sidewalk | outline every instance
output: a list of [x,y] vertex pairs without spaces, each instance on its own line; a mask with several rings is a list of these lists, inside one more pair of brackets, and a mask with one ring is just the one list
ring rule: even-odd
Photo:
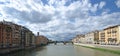
[[104,48],[114,50],[120,50],[120,46],[108,45],[94,45],[99,48]]
[[90,44],[86,44],[78,43],[74,43],[74,45],[78,45],[83,46],[95,47],[94,45]]
[[77,43],[73,43],[76,45],[86,46],[90,47],[103,48],[113,50],[120,50],[120,45],[116,46],[112,45],[105,45],[93,44],[87,44]]

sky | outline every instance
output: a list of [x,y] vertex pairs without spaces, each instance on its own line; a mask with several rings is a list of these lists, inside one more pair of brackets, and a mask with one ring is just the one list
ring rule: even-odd
[[25,26],[31,30],[35,34],[37,34],[37,32],[40,32],[41,35],[45,35],[46,36],[50,39],[53,40],[69,40],[76,36],[78,34],[84,34],[91,31],[97,30],[101,30],[109,26],[115,25],[119,25],[120,23],[120,0],[0,0],[0,21],[4,21],[2,20],[13,22],[20,25]]

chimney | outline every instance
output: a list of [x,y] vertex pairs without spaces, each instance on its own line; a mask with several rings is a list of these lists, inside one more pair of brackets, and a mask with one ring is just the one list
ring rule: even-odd
[[37,36],[39,36],[39,32],[37,32]]

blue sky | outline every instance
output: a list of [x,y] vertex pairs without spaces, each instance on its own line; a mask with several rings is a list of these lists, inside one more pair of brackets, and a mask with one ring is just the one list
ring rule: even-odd
[[55,40],[68,40],[72,38],[76,35],[79,34],[83,34],[92,31],[96,30],[100,30],[112,25],[116,25],[120,24],[120,0],[0,0],[0,21],[4,20],[13,22],[27,27],[28,28],[36,34],[36,32],[40,32],[41,35],[45,35],[46,36],[50,39]]

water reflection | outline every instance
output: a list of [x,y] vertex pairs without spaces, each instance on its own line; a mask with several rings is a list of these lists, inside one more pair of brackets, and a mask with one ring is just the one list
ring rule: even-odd
[[120,55],[114,54],[107,52],[100,51],[88,48],[86,48],[78,46],[73,46],[73,45],[69,43],[68,45],[68,42],[65,46],[63,43],[60,43],[56,45],[52,44],[49,45],[44,47],[39,47],[35,49],[28,50],[24,50],[17,52],[12,53],[10,54],[0,55],[1,56],[120,56]]

